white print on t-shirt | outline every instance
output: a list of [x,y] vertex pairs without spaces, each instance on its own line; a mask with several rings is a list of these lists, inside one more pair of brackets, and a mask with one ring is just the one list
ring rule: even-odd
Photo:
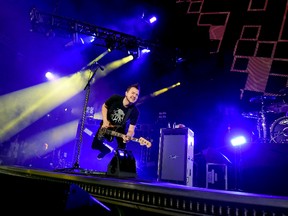
[[113,122],[118,123],[122,123],[123,119],[124,119],[125,113],[122,111],[124,110],[122,110],[118,108],[119,109],[113,110],[113,111],[111,115],[111,118]]

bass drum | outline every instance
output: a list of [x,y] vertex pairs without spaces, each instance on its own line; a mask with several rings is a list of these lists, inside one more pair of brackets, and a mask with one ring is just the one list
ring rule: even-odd
[[270,128],[270,134],[271,142],[274,143],[288,143],[288,117],[284,116],[284,117],[279,118],[274,121]]

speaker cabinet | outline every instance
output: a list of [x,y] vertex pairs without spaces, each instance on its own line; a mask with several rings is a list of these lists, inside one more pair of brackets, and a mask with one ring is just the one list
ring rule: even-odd
[[115,154],[114,156],[108,165],[107,175],[118,177],[136,177],[136,162],[134,157],[131,151],[127,150],[123,150],[117,149],[116,151],[115,149]]
[[191,129],[187,128],[173,128],[175,129],[167,128],[161,128],[160,131],[160,139],[158,161],[158,168],[157,173],[158,177],[158,181],[165,181],[173,183],[186,185],[193,186],[193,165],[194,143],[194,133]]

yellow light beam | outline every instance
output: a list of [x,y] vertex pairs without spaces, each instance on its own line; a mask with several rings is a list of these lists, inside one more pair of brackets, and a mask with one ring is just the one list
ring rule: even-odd
[[148,95],[141,97],[137,103],[137,105],[142,103],[148,99],[152,98],[153,97],[159,96],[159,95],[164,93],[171,89],[176,88],[174,87],[180,86],[180,82],[177,83],[168,87],[166,87],[157,91],[154,92]]
[[97,62],[110,52],[108,48],[106,51],[105,51],[93,60],[89,63],[88,64],[87,66],[91,66],[93,64]]
[[[106,76],[113,71],[119,68],[125,64],[133,60],[133,58],[132,56],[128,56],[121,59],[117,60],[116,60],[104,66],[104,70],[97,70],[96,74],[95,74],[94,78],[91,82],[91,84],[96,83],[94,82]],[[83,72],[87,75],[86,76],[92,72],[89,70],[87,70]]]
[[[84,71],[80,71],[70,76],[59,79],[52,82],[49,82],[14,92],[6,95],[0,96],[0,142],[3,142],[7,140],[42,117],[61,104],[74,96],[83,90],[92,75],[91,70]],[[93,83],[97,80],[105,76],[112,71],[118,68],[132,60],[131,56],[129,56],[116,61],[112,62],[106,66],[104,71],[98,71],[95,75],[94,80],[90,83]],[[89,64],[93,64],[93,62],[97,61],[107,54],[110,51],[106,51],[89,63]]]
[[83,89],[86,81],[81,73],[77,73],[69,77],[65,77],[54,81],[41,84],[5,95],[1,96],[0,99],[1,106],[0,109],[0,142],[8,139],[34,122],[56,107],[58,106],[78,93]]
[[[78,122],[79,121],[75,120],[53,128],[34,135],[30,137],[25,140],[22,147],[21,147],[23,150],[22,154],[25,159],[29,159],[35,156],[41,156],[45,154],[49,153],[62,146],[63,145],[75,140],[76,136],[76,133],[78,125]],[[44,144],[46,148],[43,148]]]
[[180,85],[180,82],[177,83],[173,85],[159,90],[152,93],[151,96],[154,97],[155,97],[159,95],[165,93],[163,92],[167,92],[167,91]]

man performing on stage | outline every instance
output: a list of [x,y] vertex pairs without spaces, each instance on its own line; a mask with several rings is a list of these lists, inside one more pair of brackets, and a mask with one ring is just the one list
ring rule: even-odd
[[[92,149],[99,150],[100,152],[97,157],[100,161],[103,157],[111,152],[110,148],[109,148],[104,144],[104,140],[111,142],[115,136],[118,145],[117,148],[120,149],[126,149],[127,142],[131,140],[136,140],[133,137],[135,133],[135,130],[139,115],[139,111],[135,104],[138,99],[140,91],[140,87],[139,84],[134,84],[129,86],[128,87],[124,96],[120,95],[114,95],[107,99],[102,106],[102,120],[99,128],[93,140],[92,145]],[[142,145],[146,145],[147,147],[151,147],[151,143],[145,139],[141,137],[137,141]]]

